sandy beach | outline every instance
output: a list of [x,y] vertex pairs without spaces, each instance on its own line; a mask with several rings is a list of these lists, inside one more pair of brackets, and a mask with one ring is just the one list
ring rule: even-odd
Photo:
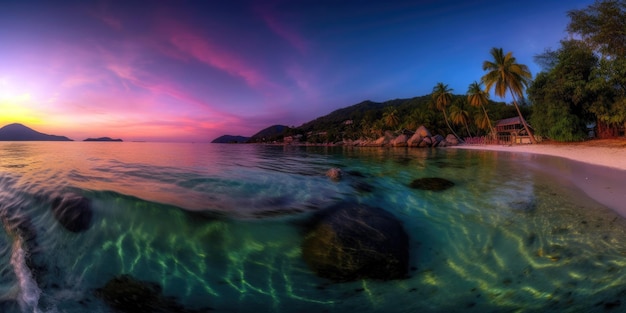
[[535,145],[515,145],[511,146],[499,145],[461,145],[454,148],[461,149],[486,150],[513,153],[530,154],[536,156],[532,158],[528,165],[536,169],[568,180],[596,201],[616,211],[626,218],[626,140],[615,139],[613,140],[595,140],[586,142],[566,144],[560,143],[543,143]]
[[576,161],[619,169],[626,170],[626,140],[616,139],[609,139],[605,140],[596,140],[579,143],[543,143],[535,145],[461,145],[455,147],[462,149],[471,149],[512,152],[519,153],[527,153],[556,156]]

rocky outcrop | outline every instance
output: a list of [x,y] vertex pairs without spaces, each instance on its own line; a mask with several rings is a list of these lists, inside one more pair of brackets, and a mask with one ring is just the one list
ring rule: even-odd
[[342,203],[322,211],[313,217],[302,244],[302,255],[309,268],[319,276],[338,282],[352,281],[362,279],[373,279],[388,280],[405,278],[408,270],[409,256],[409,239],[401,222],[390,213],[382,209],[351,203]]
[[[385,135],[375,140],[370,140],[362,138],[358,140],[345,140],[341,143],[346,146],[382,147],[443,147],[456,145],[459,143],[456,137],[451,134],[446,136],[445,138],[441,135],[433,135],[424,125],[417,128],[415,132],[407,131],[403,131],[399,136],[395,136],[390,132],[386,132]],[[337,143],[332,145],[338,145]]]
[[457,145],[459,144],[458,140],[456,136],[452,134],[448,134],[445,139],[447,145],[452,146]]
[[404,147],[408,146],[407,139],[408,141],[407,135],[403,134],[400,135],[394,139],[393,138],[392,145],[395,147]]
[[415,134],[418,135],[423,138],[429,137],[433,137],[432,136],[430,132],[425,126],[421,125],[416,131]]
[[91,206],[91,201],[87,198],[77,195],[69,194],[61,197],[56,197],[52,202],[52,208],[53,214],[59,223],[65,227],[68,230],[72,232],[83,232],[90,228],[93,214]]

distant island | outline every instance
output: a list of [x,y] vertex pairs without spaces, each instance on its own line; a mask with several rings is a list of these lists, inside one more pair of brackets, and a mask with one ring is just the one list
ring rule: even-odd
[[227,135],[223,135],[210,142],[213,143],[246,143],[251,138],[249,137],[239,136]]
[[101,137],[97,138],[88,138],[82,141],[88,141],[105,142],[123,142],[123,140],[118,138],[119,139],[113,139],[109,137]]
[[39,132],[32,129],[21,124],[17,123],[13,123],[0,128],[0,141],[74,141],[64,136],[50,135]]

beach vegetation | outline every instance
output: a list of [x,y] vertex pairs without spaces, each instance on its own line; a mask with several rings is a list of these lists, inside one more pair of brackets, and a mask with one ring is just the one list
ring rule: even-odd
[[586,122],[594,119],[591,106],[597,95],[589,88],[592,80],[592,75],[598,63],[598,59],[592,50],[583,42],[576,40],[561,41],[561,48],[555,51],[549,50],[535,58],[546,68],[539,73],[528,90],[528,94],[534,104],[534,112],[530,121],[538,134],[559,141],[578,141],[586,138]]
[[453,104],[450,109],[450,118],[453,124],[458,125],[464,126],[467,133],[468,137],[473,137],[469,129],[470,116],[469,111],[465,109],[465,105],[466,99],[462,98],[457,98]]
[[504,53],[502,48],[494,48],[489,51],[493,59],[484,61],[483,64],[483,70],[487,72],[481,79],[485,86],[485,90],[488,92],[494,87],[495,94],[500,97],[505,97],[507,90],[512,97],[513,104],[527,133],[530,137],[531,143],[536,144],[537,142],[523,116],[516,99],[523,98],[524,89],[530,84],[532,76],[527,66],[523,64],[519,64],[511,52]]
[[527,92],[533,104],[533,114],[531,122],[539,134],[561,141],[571,141],[583,139],[589,135],[587,125],[596,125],[595,135],[601,138],[615,137],[622,135],[626,126],[626,0],[601,0],[583,9],[568,11],[570,22],[567,27],[571,38],[562,41],[560,47],[555,50],[548,50],[534,59],[544,69],[537,76]]
[[452,95],[452,89],[448,87],[448,85],[441,82],[438,82],[433,89],[431,96],[432,96],[433,103],[437,110],[443,113],[444,120],[449,130],[458,138],[460,138],[453,129],[450,124],[447,113],[447,106],[451,103]]
[[475,81],[469,85],[467,93],[467,101],[472,107],[481,108],[484,114],[484,117],[480,116],[480,114],[477,114],[474,119],[475,119],[476,125],[479,129],[488,130],[489,134],[493,132],[493,127],[485,106],[489,103],[489,93],[482,88],[482,84],[476,81]]

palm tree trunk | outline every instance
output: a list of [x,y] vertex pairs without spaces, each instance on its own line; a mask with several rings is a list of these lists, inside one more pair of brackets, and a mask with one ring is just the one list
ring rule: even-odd
[[527,124],[521,113],[521,112],[517,103],[514,95],[512,91],[511,90],[511,94],[513,99],[513,103],[517,111],[521,121],[525,129],[528,134],[532,144],[537,144],[537,142],[533,134],[531,133]]
[[461,142],[463,142],[463,141],[454,131],[451,127],[448,121],[448,120],[445,108],[442,110],[444,115],[444,119],[448,127],[457,139]]
[[468,124],[466,121],[464,124],[469,137],[471,138],[472,136],[469,129]]
[[491,123],[485,108],[484,105],[481,104],[481,106],[486,117],[488,122],[489,128],[490,133],[488,134],[493,135],[494,135],[493,132],[492,124]]

